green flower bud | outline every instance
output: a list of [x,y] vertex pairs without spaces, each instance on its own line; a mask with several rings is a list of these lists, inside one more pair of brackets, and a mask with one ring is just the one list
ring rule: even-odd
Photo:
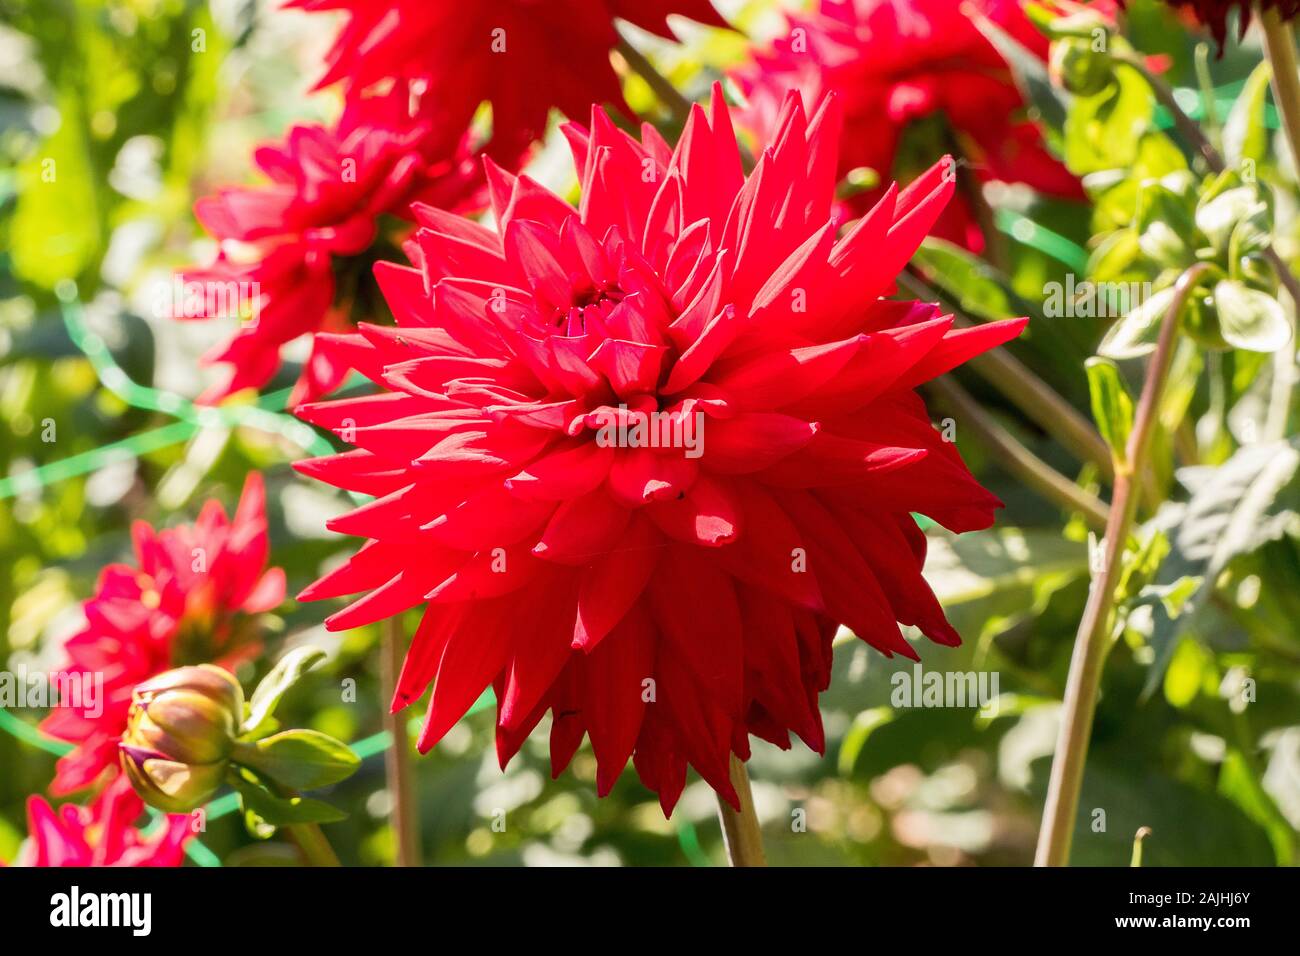
[[1086,96],[1099,93],[1108,87],[1114,80],[1112,60],[1107,53],[1095,50],[1091,41],[1074,36],[1052,43],[1049,68],[1052,79],[1072,94]]
[[227,768],[224,761],[212,764],[190,766],[166,759],[121,743],[119,747],[121,765],[137,794],[152,807],[168,813],[187,813],[206,803],[220,787]]
[[135,689],[127,727],[119,746],[121,765],[137,792],[149,805],[168,812],[188,812],[206,801],[221,784],[243,717],[244,703],[242,690],[236,680],[223,669],[207,665],[174,669],[144,682]]

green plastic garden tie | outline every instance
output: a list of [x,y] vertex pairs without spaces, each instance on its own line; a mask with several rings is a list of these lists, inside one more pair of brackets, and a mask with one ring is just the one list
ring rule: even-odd
[[262,396],[255,405],[213,407],[199,406],[180,395],[135,383],[116,362],[103,338],[87,327],[75,284],[67,279],[56,288],[65,327],[73,343],[86,356],[103,387],[132,407],[159,412],[178,418],[177,422],[17,474],[0,478],[0,500],[99,469],[118,461],[136,458],[153,450],[186,441],[204,427],[249,427],[284,437],[313,455],[330,455],[334,450],[330,443],[311,428],[290,415],[281,413],[293,389],[287,388]]

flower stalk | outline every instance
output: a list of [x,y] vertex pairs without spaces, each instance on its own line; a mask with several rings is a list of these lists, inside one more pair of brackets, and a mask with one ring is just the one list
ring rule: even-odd
[[1188,299],[1207,266],[1199,263],[1184,272],[1175,285],[1175,293],[1163,319],[1157,346],[1151,357],[1124,457],[1116,456],[1114,492],[1105,534],[1104,564],[1091,588],[1077,634],[1067,680],[1061,724],[1054,757],[1035,860],[1035,866],[1067,866],[1102,672],[1109,647],[1117,579],[1121,570],[1123,550],[1133,524],[1137,506],[1136,482],[1146,469],[1161,398],[1172,362],[1180,316]]
[[691,104],[653,64],[620,33],[616,45],[616,50],[632,71],[642,78],[672,115],[677,122],[684,123],[690,114]]
[[[395,862],[398,867],[420,867],[419,819],[416,812],[414,778],[405,716],[388,708],[385,717],[385,725],[394,743],[385,753],[386,782],[391,802],[390,817],[396,844]],[[381,690],[385,703],[393,698],[404,653],[401,617],[398,615],[385,621],[381,641]]]
[[[1266,56],[1271,66],[1271,83],[1274,97],[1295,165],[1300,169],[1300,67],[1293,33],[1276,8],[1269,7],[1260,11]],[[1265,433],[1267,438],[1278,439],[1286,436],[1293,392],[1296,386],[1297,372],[1294,361],[1295,347],[1293,335],[1293,343],[1275,357],[1273,394],[1269,404]],[[1277,253],[1270,247],[1269,258],[1279,276],[1289,275]],[[1288,284],[1282,279],[1292,299],[1292,310],[1300,309],[1300,302],[1294,282]]]
[[[1003,347],[998,347],[973,358],[966,364],[1032,420],[1051,434],[1080,461],[1095,465],[1103,478],[1108,481],[1114,476],[1109,449],[1102,437],[1085,417],[1049,385]],[[942,297],[937,290],[911,272],[904,272],[899,277],[899,285],[927,301],[941,301]],[[966,327],[974,323],[954,311],[956,327]]]
[[950,376],[935,379],[930,388],[939,400],[960,417],[964,426],[968,428],[985,444],[998,453],[998,462],[1011,474],[1041,496],[1067,510],[1080,512],[1091,527],[1098,531],[1106,527],[1108,510],[1104,502],[1077,485],[1034,454],[980,407],[979,403]]
[[719,813],[726,850],[732,867],[763,867],[767,865],[759,824],[754,806],[752,790],[744,762],[733,753],[730,759],[730,779],[740,799],[740,811],[736,810],[719,795],[718,800]]
[[1271,85],[1287,139],[1291,148],[1293,161],[1300,165],[1300,67],[1297,63],[1297,54],[1295,42],[1289,26],[1284,22],[1278,10],[1271,7],[1260,11],[1259,16],[1262,27],[1265,51],[1271,67]]
[[340,867],[341,863],[331,845],[318,824],[313,823],[291,824],[285,828],[301,851],[309,865],[315,867]]

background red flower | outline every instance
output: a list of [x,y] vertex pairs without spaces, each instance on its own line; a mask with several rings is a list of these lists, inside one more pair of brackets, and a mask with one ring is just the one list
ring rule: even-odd
[[117,742],[126,725],[132,692],[138,683],[173,666],[210,661],[228,666],[257,651],[260,641],[254,616],[277,607],[284,599],[285,579],[282,569],[266,567],[269,552],[263,479],[256,471],[249,475],[232,521],[218,501],[208,500],[195,523],[157,531],[142,520],[132,526],[136,563],[105,566],[95,595],[84,604],[86,627],[66,642],[67,672],[89,681],[101,676],[104,685],[97,700],[63,701],[40,726],[56,738],[76,744],[76,749],[60,759],[52,793],[64,794],[88,787],[117,765]]
[[[255,163],[270,182],[265,186],[228,188],[195,204],[196,217],[222,245],[217,259],[210,267],[188,271],[182,280],[198,284],[199,291],[244,288],[257,291],[250,312],[232,339],[206,356],[205,361],[230,365],[229,379],[204,393],[202,401],[216,401],[242,389],[262,387],[280,366],[280,348],[303,335],[323,329],[340,331],[351,327],[355,312],[368,319],[377,319],[370,270],[385,232],[382,217],[407,218],[409,205],[416,200],[454,207],[470,198],[481,183],[465,137],[451,144],[440,142],[429,122],[411,119],[409,97],[405,90],[350,102],[336,128],[295,126],[282,144],[262,146],[255,154]],[[292,402],[318,397],[338,385],[345,372],[314,352],[303,368]],[[225,317],[206,306],[239,297],[202,294],[196,315],[186,300],[178,318]],[[396,239],[388,234],[389,251]]]
[[707,0],[500,0],[490,3],[461,3],[447,0],[292,0],[285,6],[311,11],[342,11],[348,18],[328,57],[329,68],[318,86],[342,82],[353,96],[385,81],[402,80],[435,92],[426,102],[426,116],[450,136],[459,136],[484,101],[492,106],[493,135],[489,150],[497,160],[511,159],[544,133],[550,108],[572,117],[584,117],[591,103],[608,103],[626,111],[620,85],[609,60],[618,39],[613,22],[616,16],[667,38],[673,37],[666,18],[673,13],[713,26],[727,26]]
[[[925,166],[937,152],[952,151],[972,170],[975,180],[1023,183],[1052,196],[1083,198],[1080,184],[1049,152],[1038,128],[1023,115],[1025,103],[1005,61],[956,0],[821,0],[814,13],[790,15],[788,32],[735,74],[751,103],[742,120],[761,140],[772,136],[787,89],[800,89],[811,101],[830,91],[842,97],[846,130],[839,162],[840,174],[863,167],[873,170],[881,185],[856,197],[852,204],[859,213],[881,198],[886,182],[918,173],[914,159],[899,156],[907,133],[927,120],[941,123],[924,143]],[[1046,62],[1048,41],[1029,21],[1016,0],[969,0],[974,8]],[[959,195],[940,219],[938,234],[976,250],[984,246],[979,226],[965,198]]]
[[177,867],[183,862],[185,843],[193,834],[188,816],[168,815],[165,824],[147,835],[135,826],[144,812],[144,805],[124,777],[118,777],[88,807],[66,804],[55,810],[39,796],[32,796],[28,802],[29,842],[16,864],[22,866],[51,867]]

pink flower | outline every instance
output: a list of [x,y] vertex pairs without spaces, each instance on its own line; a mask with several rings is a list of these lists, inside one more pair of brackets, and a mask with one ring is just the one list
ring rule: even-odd
[[349,561],[305,590],[303,600],[368,592],[325,622],[331,631],[358,627],[427,603],[392,704],[404,708],[433,686],[420,750],[432,748],[490,683],[499,698],[497,748],[503,767],[549,708],[553,770],[563,770],[586,733],[592,738],[601,795],[608,792],[629,758],[668,813],[681,793],[688,763],[733,804],[729,754],[748,758],[750,733],[789,747],[791,731],[820,752],[825,742],[816,699],[830,679],[832,637],[841,623],[883,653],[917,657],[896,622],[912,623],[943,645],[960,641],[920,573],[927,543],[908,512],[923,512],[956,532],[989,526],[998,505],[936,431],[913,387],[1018,334],[1023,319],[956,331],[934,305],[882,299],[954,191],[938,165],[901,194],[894,187],[842,238],[831,219],[841,114],[832,97],[809,120],[796,94],[787,96],[774,141],[746,179],[727,109],[717,88],[709,112],[696,105],[675,151],[648,125],[637,142],[594,109],[591,128],[565,127],[583,183],[577,210],[529,179],[488,166],[496,230],[433,208],[417,209],[416,269],[384,264],[376,272],[398,323],[317,342],[380,386],[380,394],[304,406],[300,416],[334,432],[356,449],[297,465],[306,475],[377,498],[328,526],[368,540]]
[[102,677],[102,693],[84,693],[79,701],[62,701],[42,723],[42,731],[78,746],[59,761],[52,792],[63,795],[89,786],[118,764],[117,743],[126,726],[133,688],[144,680],[170,668],[189,663],[212,662],[230,665],[256,651],[260,643],[255,616],[278,606],[285,596],[285,575],[280,568],[265,569],[269,553],[263,480],[254,472],[248,476],[233,522],[218,502],[208,500],[195,524],[156,531],[144,521],[133,524],[136,565],[111,565],[102,571],[95,596],[84,604],[87,627],[67,641],[68,675],[79,676],[87,688]]
[[29,840],[16,863],[21,866],[50,867],[176,867],[183,863],[185,842],[193,835],[187,816],[167,816],[166,824],[147,836],[134,826],[145,807],[124,777],[119,777],[102,792],[90,806],[64,805],[56,811],[38,795],[28,799]]
[[[838,173],[863,167],[873,170],[882,184],[917,167],[903,152],[907,132],[932,118],[943,122],[938,135],[947,137],[979,179],[1024,183],[1048,195],[1082,199],[1080,183],[1049,153],[1037,128],[1023,116],[1025,103],[1004,60],[955,0],[822,0],[816,13],[790,16],[788,32],[736,75],[752,104],[743,120],[763,139],[773,134],[786,90],[795,87],[814,100],[827,92],[836,92],[844,103],[845,133]],[[1045,61],[1049,43],[1023,13],[1018,0],[964,0]],[[958,197],[939,224],[938,233],[974,249],[983,248],[983,237],[964,198]],[[859,213],[880,198],[884,186],[859,196],[853,206]]]
[[[336,129],[295,125],[282,145],[260,147],[254,161],[270,181],[266,186],[227,188],[196,203],[196,217],[222,245],[216,262],[185,274],[186,302],[177,303],[177,318],[215,318],[230,314],[232,301],[242,305],[246,321],[232,339],[204,359],[232,366],[229,380],[205,393],[201,401],[217,401],[238,390],[263,386],[280,366],[280,347],[308,333],[350,329],[356,316],[375,320],[369,265],[386,250],[396,249],[394,237],[383,235],[381,216],[407,217],[409,205],[416,200],[455,207],[478,190],[478,173],[466,141],[440,142],[430,124],[410,119],[406,91],[351,102]],[[339,384],[344,372],[314,352],[307,361],[293,397],[294,402],[321,396]]]

